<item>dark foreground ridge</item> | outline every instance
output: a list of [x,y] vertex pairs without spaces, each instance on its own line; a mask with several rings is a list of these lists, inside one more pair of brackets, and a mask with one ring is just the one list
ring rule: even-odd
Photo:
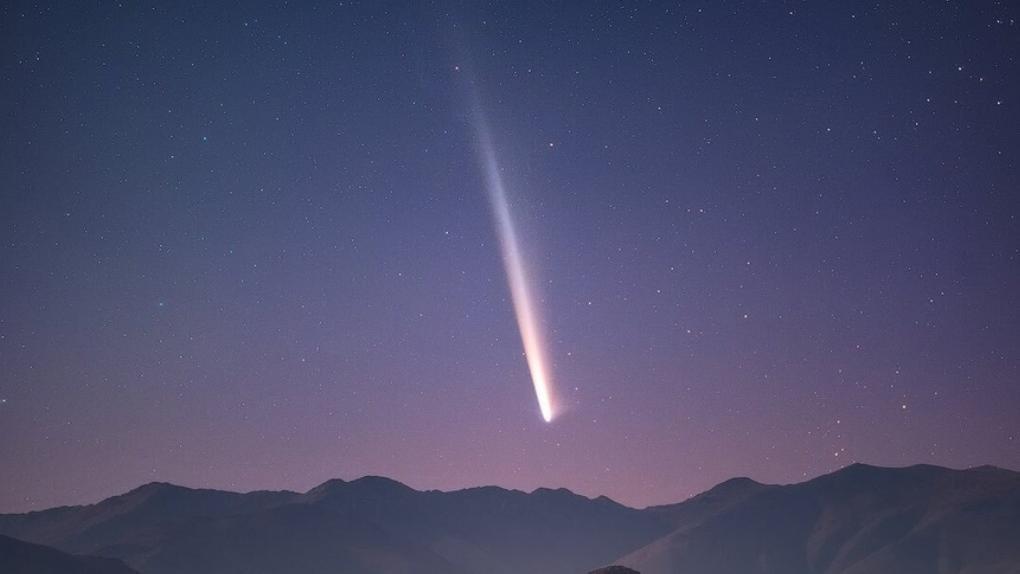
[[25,542],[4,536],[0,536],[0,573],[9,574],[138,574],[122,562],[115,559],[90,556],[77,556],[64,553],[49,547]]
[[590,499],[563,489],[541,489],[528,493],[491,486],[448,492],[416,490],[384,477],[367,477],[353,481],[331,480],[305,493],[285,492],[236,493],[153,483],[91,505],[0,516],[0,552],[1,572],[72,572],[164,574],[268,574],[283,573],[444,574],[581,573],[704,574],[876,574],[892,572],[933,572],[1016,573],[1020,566],[1020,473],[992,467],[959,470],[923,465],[901,468],[885,468],[856,464],[818,478],[794,485],[765,485],[746,478],[732,479],[682,503],[639,509],[628,508],[604,497]]

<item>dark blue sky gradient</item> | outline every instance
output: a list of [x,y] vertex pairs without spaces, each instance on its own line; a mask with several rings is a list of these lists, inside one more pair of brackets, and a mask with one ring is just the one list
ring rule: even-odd
[[[93,501],[151,480],[230,489],[308,488],[329,478],[384,474],[419,488],[562,486],[638,506],[680,500],[734,475],[781,482],[797,481],[850,463],[1020,466],[1020,165],[1017,3],[969,2],[421,3],[417,2],[243,3],[5,4],[0,20],[0,512]],[[521,349],[474,147],[464,84],[473,81],[480,90],[545,314],[555,383],[564,413],[550,425],[541,421]]]

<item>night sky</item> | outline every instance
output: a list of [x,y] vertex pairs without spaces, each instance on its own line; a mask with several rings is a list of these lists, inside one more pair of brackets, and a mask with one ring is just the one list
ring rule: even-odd
[[[0,512],[91,502],[153,480],[224,489],[307,489],[327,479],[382,474],[421,489],[495,484],[512,488],[563,487],[637,506],[678,501],[735,475],[773,482],[797,482],[857,461],[883,465],[1020,466],[1020,35],[1016,2],[720,2],[434,3],[420,2],[244,3],[224,8],[203,2],[4,4],[0,26]],[[487,120],[544,328],[558,415],[546,424],[536,404],[479,158],[472,91]]]

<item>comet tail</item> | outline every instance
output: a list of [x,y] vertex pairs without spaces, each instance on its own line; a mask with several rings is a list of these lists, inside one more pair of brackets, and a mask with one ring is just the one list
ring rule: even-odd
[[554,415],[551,393],[546,347],[539,314],[528,278],[527,268],[522,254],[491,137],[485,117],[476,100],[474,114],[474,123],[479,154],[485,174],[488,193],[518,326],[538,403],[544,420],[549,423]]

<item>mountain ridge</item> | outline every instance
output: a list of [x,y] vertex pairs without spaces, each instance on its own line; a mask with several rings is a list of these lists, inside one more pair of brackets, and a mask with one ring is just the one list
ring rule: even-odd
[[606,499],[625,507],[638,510],[645,510],[681,504],[718,488],[734,483],[750,482],[762,486],[785,486],[795,484],[801,484],[856,468],[891,470],[906,470],[918,468],[931,468],[940,470],[960,472],[997,472],[1020,476],[1020,471],[990,464],[959,468],[923,463],[899,466],[889,466],[877,465],[860,462],[853,462],[837,469],[808,479],[804,481],[791,483],[777,483],[761,482],[747,476],[737,476],[726,479],[704,491],[694,494],[683,500],[677,502],[635,506],[625,504],[605,495],[596,495],[590,496],[575,492],[565,487],[547,487],[541,486],[528,491],[491,484],[464,487],[447,490],[437,489],[418,489],[396,479],[379,475],[367,474],[348,480],[337,478],[327,479],[303,492],[286,489],[231,490],[220,488],[187,486],[166,481],[152,481],[141,484],[123,493],[112,495],[91,503],[57,505],[57,506],[10,513],[0,512],[0,516],[30,515],[35,513],[89,507],[117,498],[151,489],[155,490],[163,488],[168,490],[224,493],[240,495],[275,494],[298,495],[306,495],[327,485],[348,485],[367,480],[378,479],[395,484],[420,493],[436,492],[449,494],[482,489],[496,489],[501,491],[528,494],[533,494],[538,491],[562,491],[591,500]]
[[[768,485],[744,500],[687,523],[616,562],[647,574],[695,571],[706,574],[736,572],[785,572],[865,574],[899,571],[938,572],[962,572],[971,567],[974,572],[1017,572],[1020,568],[1020,553],[1011,542],[1020,538],[1020,474],[1004,469],[952,469],[930,465],[883,467],[857,463],[804,482],[785,485]],[[719,540],[726,540],[727,552],[719,551]],[[973,550],[978,544],[987,544],[984,551]]]
[[[330,479],[304,492],[258,490],[244,493],[152,482],[92,504],[0,516],[0,534],[74,554],[86,554],[119,559],[143,574],[211,573],[300,571],[312,574],[340,571],[370,574],[546,572],[550,574],[587,572],[609,564],[625,565],[645,574],[668,574],[691,571],[707,574],[751,573],[868,574],[942,564],[977,564],[997,573],[1020,561],[1007,542],[1020,535],[1020,472],[988,466],[957,470],[930,465],[893,467],[853,464],[803,482],[783,485],[765,484],[738,476],[678,503],[634,509],[602,496],[590,498],[563,488],[537,488],[529,492],[491,485],[447,491],[417,490],[391,478],[369,475],[352,480]],[[723,540],[729,551],[718,551]]]

